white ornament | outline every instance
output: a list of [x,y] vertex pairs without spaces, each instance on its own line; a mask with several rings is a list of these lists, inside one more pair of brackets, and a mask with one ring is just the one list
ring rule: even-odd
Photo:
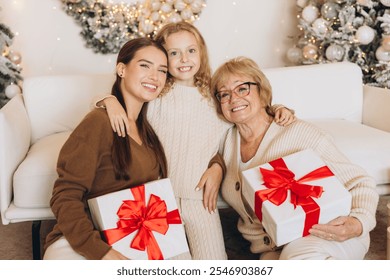
[[169,18],[168,20],[170,21],[168,22],[175,23],[182,21],[182,20],[181,16],[177,13],[172,13]]
[[384,50],[383,47],[379,47],[376,51],[375,53],[376,57],[378,60],[379,61],[386,61],[386,62],[390,61],[390,52]]
[[298,7],[304,8],[307,4],[308,0],[297,0],[296,2],[297,6],[300,6]]
[[152,11],[157,11],[159,10],[161,6],[161,2],[158,0],[156,1],[154,1],[150,3],[150,7]]
[[390,0],[380,0],[381,3],[385,6],[390,7]]
[[312,23],[317,17],[318,19],[319,12],[318,8],[312,5],[309,5],[304,8],[302,12],[302,18],[309,23]]
[[6,95],[8,99],[10,99],[17,95],[21,93],[20,87],[18,85],[14,84],[11,84],[7,86],[5,90],[5,95]]
[[154,27],[153,22],[152,22],[149,20],[145,20],[140,22],[140,27],[139,25],[140,30],[146,34],[152,33],[154,29]]
[[390,51],[390,36],[386,36],[388,37],[384,37],[382,40],[381,45],[384,50],[388,52]]
[[181,11],[181,16],[183,20],[187,20],[191,19],[191,18],[193,15],[193,13],[190,8],[185,8],[185,9]]
[[325,54],[327,59],[331,61],[341,61],[344,55],[344,48],[338,45],[332,44],[326,49],[326,53]]
[[182,1],[184,0],[176,0],[176,2],[175,2],[174,6],[177,11],[182,11],[187,5]]
[[356,32],[356,38],[358,41],[359,42],[364,45],[368,44],[372,42],[375,36],[375,32],[373,28],[372,28],[368,26],[364,25],[360,27],[359,27],[357,31]]
[[156,21],[160,20],[160,13],[156,11],[152,13],[150,17],[151,20],[155,22],[158,22]]
[[338,4],[329,2],[330,3],[325,3],[321,8],[321,15],[325,18],[329,20],[329,19],[333,19],[337,18],[340,8]]
[[315,32],[319,35],[323,35],[327,33],[328,29],[328,22],[322,18],[317,18],[313,23],[312,25]]
[[289,61],[295,64],[300,63],[302,59],[302,50],[300,48],[296,47],[291,47],[293,48],[288,49],[287,53],[287,57]]
[[190,5],[191,9],[193,13],[200,13],[202,10],[204,3],[204,1],[202,0],[194,0]]
[[168,3],[164,3],[161,7],[162,8],[160,8],[163,13],[167,14],[171,12],[172,10],[172,5]]
[[317,50],[318,52],[318,47],[312,44],[307,44],[309,45],[304,46],[302,50],[303,56],[306,59],[313,60],[317,58],[318,56]]

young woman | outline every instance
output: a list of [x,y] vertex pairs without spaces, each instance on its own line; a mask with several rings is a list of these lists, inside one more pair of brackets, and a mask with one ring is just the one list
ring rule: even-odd
[[141,38],[129,41],[123,46],[118,55],[116,69],[116,80],[112,88],[112,94],[119,102],[125,111],[129,126],[129,134],[124,138],[116,135],[112,131],[109,119],[105,111],[101,109],[96,109],[89,113],[75,129],[63,147],[60,153],[57,166],[58,178],[55,183],[51,200],[51,207],[57,220],[53,230],[46,238],[44,259],[127,259],[101,239],[99,231],[95,230],[88,210],[87,200],[94,197],[138,185],[167,176],[167,166],[164,151],[160,142],[146,118],[147,103],[157,97],[165,85],[167,74],[167,55],[165,49],[151,39]]

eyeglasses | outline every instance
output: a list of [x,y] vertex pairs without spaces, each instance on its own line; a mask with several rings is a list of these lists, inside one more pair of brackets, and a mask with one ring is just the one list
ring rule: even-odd
[[218,92],[215,93],[216,99],[222,104],[227,102],[231,100],[232,96],[233,92],[234,93],[239,97],[244,97],[250,94],[250,85],[257,85],[257,83],[251,82],[246,82],[237,86],[232,90],[225,90]]

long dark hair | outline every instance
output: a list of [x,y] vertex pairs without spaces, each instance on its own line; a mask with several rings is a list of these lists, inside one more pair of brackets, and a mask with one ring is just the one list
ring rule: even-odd
[[[160,175],[163,179],[167,177],[167,162],[163,148],[158,138],[150,124],[147,120],[147,102],[145,102],[142,107],[139,115],[136,121],[136,124],[139,131],[142,142],[152,149],[156,155],[157,161],[160,167]],[[132,174],[128,174],[128,167],[130,166],[132,158],[129,143],[129,136],[121,137],[114,133],[114,137],[112,149],[112,159],[114,167],[114,171],[117,179],[129,180],[131,175]],[[151,39],[147,38],[136,38],[125,43],[119,52],[117,59],[117,64],[122,63],[126,65],[133,59],[137,51],[149,46],[152,46],[162,51],[167,56],[166,50],[162,46]],[[116,73],[116,80],[112,87],[111,94],[115,96],[127,113],[127,111],[120,85],[121,83],[121,77]]]

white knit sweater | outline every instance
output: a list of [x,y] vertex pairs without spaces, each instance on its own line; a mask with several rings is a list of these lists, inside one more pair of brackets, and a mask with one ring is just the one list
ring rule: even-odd
[[379,197],[375,189],[375,182],[363,169],[353,164],[337,149],[330,136],[316,127],[303,121],[299,120],[287,127],[282,127],[277,125],[273,122],[269,128],[260,145],[256,154],[248,164],[240,164],[241,160],[239,148],[240,144],[239,134],[236,127],[232,127],[228,132],[224,145],[221,148],[227,168],[226,175],[222,187],[222,197],[238,212],[241,217],[238,224],[238,228],[245,238],[251,241],[251,252],[262,252],[273,246],[265,246],[264,241],[265,234],[259,221],[252,211],[248,207],[242,196],[242,187],[246,187],[242,183],[240,169],[243,168],[249,169],[281,157],[309,148],[313,149],[324,161],[335,175],[352,195],[352,207],[350,215],[357,218],[362,223],[364,236],[375,227],[376,223],[375,214]]
[[202,192],[196,192],[195,189],[202,175],[206,170],[210,161],[218,151],[218,147],[221,139],[231,125],[218,118],[212,100],[207,99],[201,95],[196,87],[186,87],[175,83],[174,88],[165,95],[149,102],[147,116],[149,121],[159,138],[164,148],[167,159],[168,167],[168,177],[171,179],[176,197],[181,198],[201,200],[203,197]]

